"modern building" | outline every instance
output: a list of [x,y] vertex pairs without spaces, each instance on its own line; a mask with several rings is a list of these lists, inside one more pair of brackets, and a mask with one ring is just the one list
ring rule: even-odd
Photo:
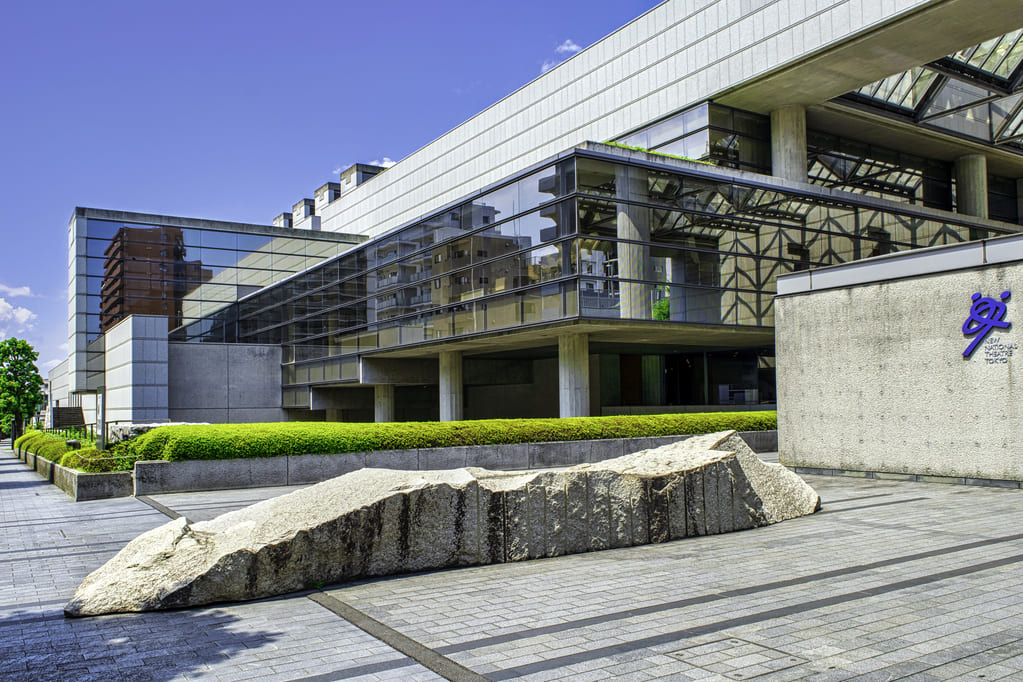
[[[52,376],[55,400],[93,392],[106,397],[105,418],[240,421],[268,419],[389,420],[573,415],[773,407],[775,388],[774,299],[778,275],[925,247],[989,238],[1019,231],[1023,188],[1023,27],[1023,7],[1015,0],[796,0],[758,1],[668,0],[389,168],[354,166],[275,219],[273,227],[235,226],[79,209],[72,223],[72,358]],[[94,240],[93,220],[104,224],[101,256],[125,225],[197,229],[193,252],[154,257],[149,262],[192,271],[173,315],[151,317],[151,308],[110,307],[112,315],[134,314],[118,324],[102,316],[102,293],[127,291],[101,268],[91,283],[80,241]],[[227,232],[236,245],[224,248],[203,240]],[[217,248],[234,253],[233,262],[209,260]],[[276,238],[253,246],[249,234]]]

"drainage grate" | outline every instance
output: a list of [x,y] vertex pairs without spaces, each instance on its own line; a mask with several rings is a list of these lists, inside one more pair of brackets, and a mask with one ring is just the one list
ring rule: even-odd
[[667,654],[692,666],[736,680],[746,680],[794,667],[808,662],[807,660],[782,651],[737,638],[731,637],[693,645]]

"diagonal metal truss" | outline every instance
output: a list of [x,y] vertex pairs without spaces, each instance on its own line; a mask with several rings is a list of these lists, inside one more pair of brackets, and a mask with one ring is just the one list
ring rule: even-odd
[[838,97],[834,101],[882,111],[888,115],[915,124],[979,140],[1023,154],[1023,27],[925,64],[885,78]]

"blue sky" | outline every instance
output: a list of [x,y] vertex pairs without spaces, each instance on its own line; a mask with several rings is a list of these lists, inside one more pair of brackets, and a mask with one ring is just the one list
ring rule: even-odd
[[219,0],[54,2],[11,0],[0,5],[0,25],[6,26],[0,53],[0,336],[27,338],[40,352],[40,366],[47,368],[67,355],[66,232],[75,205],[265,224],[352,163],[399,160],[657,4],[656,0],[520,0],[516,2],[300,2]]

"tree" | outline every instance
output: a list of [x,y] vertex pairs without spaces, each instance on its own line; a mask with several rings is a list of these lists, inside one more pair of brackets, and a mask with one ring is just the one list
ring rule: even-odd
[[42,391],[43,381],[35,364],[38,354],[27,341],[13,338],[0,341],[0,422],[10,423],[12,440],[20,436],[23,432],[25,422],[35,414],[44,402]]

